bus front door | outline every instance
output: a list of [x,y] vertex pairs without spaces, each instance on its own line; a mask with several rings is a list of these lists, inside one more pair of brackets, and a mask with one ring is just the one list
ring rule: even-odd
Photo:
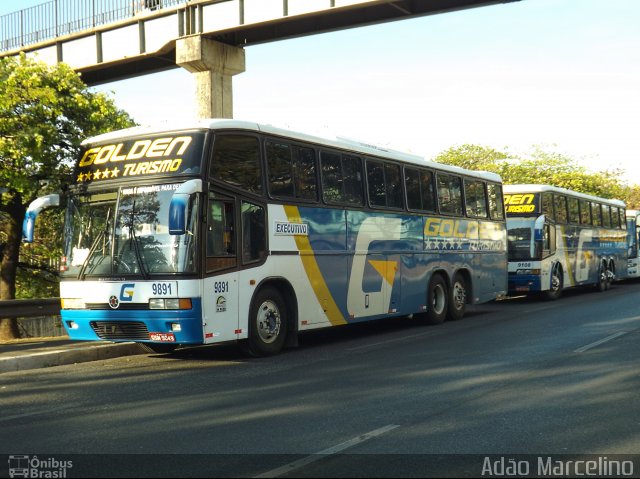
[[210,192],[207,213],[206,232],[205,275],[202,295],[204,342],[208,343],[228,341],[237,339],[238,325],[239,294],[238,275],[238,264],[237,209],[235,199]]

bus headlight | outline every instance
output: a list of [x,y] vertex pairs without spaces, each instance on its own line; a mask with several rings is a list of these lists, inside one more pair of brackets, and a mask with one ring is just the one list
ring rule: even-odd
[[61,298],[61,308],[64,309],[85,309],[85,303],[82,299],[78,298]]
[[516,274],[521,275],[539,275],[541,274],[541,270],[539,269],[521,269],[517,270]]
[[151,298],[149,301],[149,309],[156,310],[187,310],[192,309],[192,303],[190,298]]

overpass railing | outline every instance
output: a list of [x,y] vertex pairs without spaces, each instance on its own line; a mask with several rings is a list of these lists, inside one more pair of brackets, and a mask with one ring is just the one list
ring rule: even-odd
[[51,0],[45,3],[0,16],[0,51],[9,51],[64,35],[90,30],[98,26],[132,18],[141,13],[163,9],[184,3],[189,0]]

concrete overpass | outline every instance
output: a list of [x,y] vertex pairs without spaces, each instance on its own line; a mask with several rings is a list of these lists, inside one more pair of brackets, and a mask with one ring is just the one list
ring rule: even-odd
[[88,86],[178,67],[185,68],[197,76],[198,116],[232,118],[232,76],[245,71],[244,47],[266,42],[470,8],[511,2],[520,0],[106,0],[51,0],[41,5],[0,17],[0,56],[10,56],[22,52],[50,63],[66,62],[79,72]]

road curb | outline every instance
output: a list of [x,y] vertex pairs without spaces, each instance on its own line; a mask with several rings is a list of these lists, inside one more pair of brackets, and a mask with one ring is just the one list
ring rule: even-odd
[[122,356],[143,354],[144,352],[137,343],[118,343],[112,344],[94,345],[71,349],[53,349],[48,351],[36,352],[25,355],[19,355],[2,358],[0,358],[0,373],[20,371],[55,366],[100,360],[109,359]]

